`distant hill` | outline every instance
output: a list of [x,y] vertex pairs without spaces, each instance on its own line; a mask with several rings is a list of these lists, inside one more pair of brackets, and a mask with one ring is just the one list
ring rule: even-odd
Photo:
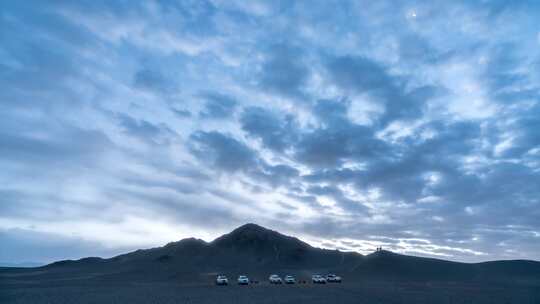
[[21,269],[0,268],[0,272],[27,272],[46,279],[76,278],[107,280],[169,280],[186,276],[207,280],[217,273],[226,273],[232,276],[242,273],[264,277],[271,272],[285,272],[307,277],[312,273],[336,272],[351,280],[361,280],[365,279],[430,281],[437,280],[451,281],[522,280],[540,282],[540,262],[520,260],[510,261],[497,261],[472,264],[402,255],[386,251],[380,251],[364,256],[357,253],[315,248],[300,240],[254,224],[246,224],[210,242],[192,238],[170,243],[162,247],[135,251],[108,259],[92,257],[75,260],[58,261],[42,267]]
[[520,279],[534,279],[540,282],[540,262],[524,260],[513,260],[497,261],[478,263],[463,263],[431,258],[427,258],[403,255],[383,250],[365,256],[361,263],[355,268],[354,273],[360,275],[368,276],[372,278],[397,278],[413,280],[447,280],[457,281],[472,280],[495,281]]
[[38,267],[43,265],[46,263],[35,262],[29,261],[13,263],[15,262],[1,262],[0,260],[0,267]]

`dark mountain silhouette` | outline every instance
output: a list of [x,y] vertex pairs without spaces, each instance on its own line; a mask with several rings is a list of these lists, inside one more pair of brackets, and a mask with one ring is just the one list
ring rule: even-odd
[[[111,280],[133,279],[142,280],[168,280],[186,276],[195,277],[206,280],[217,273],[228,273],[232,275],[243,273],[266,275],[270,272],[284,271],[307,277],[312,273],[338,272],[350,280],[374,279],[389,280],[398,279],[428,281],[441,280],[445,281],[526,280],[540,282],[540,262],[520,260],[508,261],[497,261],[473,264],[402,255],[382,250],[366,256],[357,253],[315,248],[300,240],[254,224],[246,224],[210,242],[192,238],[170,243],[162,247],[135,251],[108,259],[92,257],[75,260],[59,261],[42,267],[21,269],[19,271],[28,271],[42,277],[55,279],[77,277]],[[18,271],[5,268],[3,271]]]
[[[530,261],[499,261],[471,264],[402,255],[382,250],[369,255],[316,248],[298,239],[252,224],[247,224],[210,242],[192,238],[170,243],[162,247],[139,250],[107,259],[97,257],[60,261],[45,266],[32,268],[0,268],[0,303],[255,303],[395,303],[476,303],[481,304],[540,303],[540,262]],[[314,273],[325,274],[330,272],[337,273],[345,279],[342,284],[328,284],[324,286],[309,284],[298,284],[294,286],[272,286],[265,282],[271,273],[295,275],[298,280],[308,280]],[[240,274],[246,274],[253,280],[263,281],[251,287],[230,286],[224,288],[213,285],[217,273],[224,273],[232,280]]]
[[354,269],[353,273],[357,275],[373,278],[385,279],[396,279],[442,281],[505,281],[518,279],[535,280],[540,282],[540,262],[535,261],[521,260],[496,261],[479,263],[463,263],[443,260],[439,259],[410,256],[398,254],[389,251],[381,250],[373,253],[364,257],[359,265]]
[[217,248],[218,252],[236,256],[237,258],[232,260],[230,266],[238,265],[237,262],[241,262],[240,265],[254,265],[257,267],[283,267],[291,269],[318,268],[338,268],[344,266],[345,262],[350,263],[357,263],[362,256],[360,254],[348,252],[342,252],[335,250],[326,250],[313,247],[299,239],[281,234],[254,224],[247,224],[236,229],[230,233],[222,236],[210,243],[210,245]]

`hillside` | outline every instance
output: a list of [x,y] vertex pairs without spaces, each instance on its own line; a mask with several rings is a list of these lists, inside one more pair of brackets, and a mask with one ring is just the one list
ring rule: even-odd
[[19,278],[51,280],[71,280],[75,278],[102,280],[134,280],[138,281],[171,280],[188,277],[196,281],[209,281],[217,273],[227,273],[232,276],[241,273],[247,273],[263,278],[270,272],[287,272],[308,278],[312,272],[338,272],[349,280],[377,279],[382,280],[441,281],[504,281],[515,280],[540,281],[540,262],[530,261],[496,261],[472,264],[402,255],[386,251],[381,251],[365,256],[356,253],[316,248],[300,240],[254,224],[246,224],[210,242],[192,238],[170,243],[162,247],[139,250],[107,259],[92,257],[75,260],[58,261],[42,267],[32,268],[4,268],[0,274],[13,273],[28,274]]

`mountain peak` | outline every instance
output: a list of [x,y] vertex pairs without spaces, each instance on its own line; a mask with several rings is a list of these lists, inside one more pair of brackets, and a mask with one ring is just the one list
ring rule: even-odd
[[254,233],[265,233],[274,232],[274,231],[253,223],[247,223],[233,230],[231,233],[247,233],[245,232]]
[[283,236],[277,232],[253,223],[247,223],[233,230],[229,233],[221,236],[214,240],[213,243],[222,243],[231,241],[248,240],[252,240],[257,239],[261,240],[266,239],[271,235],[275,237]]
[[295,238],[284,235],[276,231],[268,229],[253,223],[249,223],[236,228],[231,232],[220,237],[214,240],[212,244],[222,247],[235,247],[241,249],[269,250],[274,251],[276,247],[297,247],[306,248],[311,246]]
[[208,244],[203,240],[197,238],[191,237],[190,238],[186,238],[179,241],[171,242],[167,243],[164,247],[168,247],[189,246],[203,246]]

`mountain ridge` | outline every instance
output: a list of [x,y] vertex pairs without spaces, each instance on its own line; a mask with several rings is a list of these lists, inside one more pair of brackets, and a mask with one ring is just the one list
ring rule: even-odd
[[167,280],[193,274],[206,276],[217,273],[239,273],[246,272],[263,274],[280,270],[305,275],[315,272],[325,273],[330,272],[340,273],[351,279],[374,278],[382,279],[401,278],[412,280],[496,280],[532,278],[540,283],[540,262],[528,260],[514,260],[492,261],[477,263],[467,263],[404,255],[383,250],[365,256],[355,252],[345,252],[313,247],[297,238],[285,235],[258,225],[250,223],[239,227],[209,242],[194,238],[187,238],[158,247],[147,249],[141,249],[109,258],[89,257],[76,260],[65,260],[34,268],[25,268],[30,270],[39,269],[59,276],[86,273],[101,273],[101,277],[123,277],[128,274],[133,278],[142,279],[156,279]]

